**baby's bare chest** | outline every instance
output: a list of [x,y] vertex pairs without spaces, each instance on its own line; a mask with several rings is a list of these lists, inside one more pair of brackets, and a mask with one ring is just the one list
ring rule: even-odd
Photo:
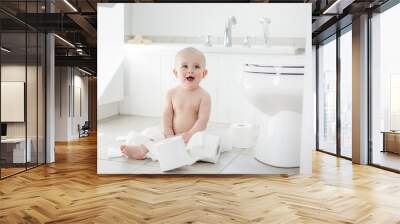
[[192,95],[188,96],[177,96],[172,99],[173,108],[175,111],[190,112],[198,112],[199,108],[200,108],[201,98],[200,96]]

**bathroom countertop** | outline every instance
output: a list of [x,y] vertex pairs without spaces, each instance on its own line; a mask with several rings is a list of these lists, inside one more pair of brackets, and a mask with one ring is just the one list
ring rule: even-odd
[[149,44],[142,44],[124,43],[128,48],[142,51],[155,52],[174,52],[185,47],[191,46],[196,48],[205,53],[235,54],[255,54],[278,55],[304,55],[304,48],[295,47],[293,46],[270,46],[256,45],[248,47],[242,45],[238,45],[230,47],[225,47],[221,45],[206,46],[202,44],[194,43],[196,44],[188,43],[158,43],[154,42]]

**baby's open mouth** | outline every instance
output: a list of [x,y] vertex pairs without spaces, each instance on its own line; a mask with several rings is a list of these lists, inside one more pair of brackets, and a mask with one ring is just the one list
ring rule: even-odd
[[193,76],[189,76],[185,78],[187,79],[186,80],[191,82],[192,81],[195,79]]

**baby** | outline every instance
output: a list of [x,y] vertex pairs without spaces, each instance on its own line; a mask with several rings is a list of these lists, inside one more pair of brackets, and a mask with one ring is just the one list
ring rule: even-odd
[[[177,135],[181,135],[186,144],[195,133],[206,129],[210,114],[211,106],[211,99],[209,94],[202,88],[199,85],[202,80],[208,73],[206,66],[206,62],[204,54],[195,48],[190,47],[182,49],[178,52],[175,58],[175,68],[173,69],[173,73],[180,82],[178,86],[169,90],[166,95],[166,102],[163,115],[164,135],[166,139]],[[134,159],[145,159],[149,149],[143,144],[138,145],[120,145],[121,152],[127,156]]]

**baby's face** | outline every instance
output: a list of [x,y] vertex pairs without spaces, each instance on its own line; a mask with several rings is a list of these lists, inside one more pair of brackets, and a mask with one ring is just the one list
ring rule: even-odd
[[175,69],[173,71],[174,75],[177,77],[184,87],[191,89],[197,88],[202,79],[207,75],[207,71],[204,66],[204,62],[202,56],[195,53],[191,53],[187,52],[177,56],[175,65]]

